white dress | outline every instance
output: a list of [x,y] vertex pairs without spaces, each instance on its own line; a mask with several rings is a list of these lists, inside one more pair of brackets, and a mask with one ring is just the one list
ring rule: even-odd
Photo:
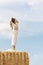
[[16,46],[17,38],[18,34],[18,30],[15,29],[15,26],[18,27],[18,24],[14,24],[13,26],[12,35],[12,44],[10,45],[15,46]]

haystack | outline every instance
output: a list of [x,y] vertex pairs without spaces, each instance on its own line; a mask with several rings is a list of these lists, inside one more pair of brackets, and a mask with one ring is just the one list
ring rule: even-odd
[[29,65],[29,60],[28,53],[26,52],[15,52],[17,51],[14,52],[10,51],[12,52],[7,51],[5,52],[0,52],[0,65]]

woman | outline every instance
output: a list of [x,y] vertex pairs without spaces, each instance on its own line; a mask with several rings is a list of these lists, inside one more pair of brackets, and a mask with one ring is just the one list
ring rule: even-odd
[[12,42],[11,46],[12,44],[12,49],[15,50],[17,40],[18,30],[18,22],[15,18],[11,18],[10,25],[12,29]]

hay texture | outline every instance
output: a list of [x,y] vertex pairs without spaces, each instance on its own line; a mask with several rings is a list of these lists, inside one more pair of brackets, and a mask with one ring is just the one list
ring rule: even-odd
[[29,60],[28,53],[24,52],[0,52],[0,65],[29,65]]

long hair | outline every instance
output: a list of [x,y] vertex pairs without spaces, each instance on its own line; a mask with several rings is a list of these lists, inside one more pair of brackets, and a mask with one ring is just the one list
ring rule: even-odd
[[15,23],[15,18],[11,18],[11,20],[15,25],[16,21]]

